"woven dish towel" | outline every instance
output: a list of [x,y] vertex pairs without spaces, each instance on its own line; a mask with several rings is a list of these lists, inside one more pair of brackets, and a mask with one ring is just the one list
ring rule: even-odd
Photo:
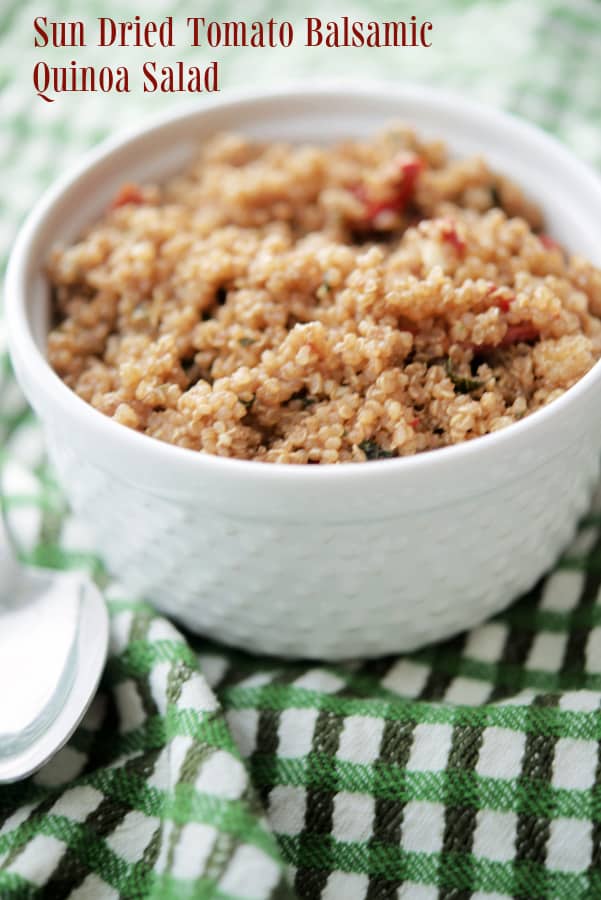
[[[59,567],[85,566],[104,583],[112,617],[110,657],[98,696],[79,730],[53,761],[29,781],[0,788],[0,898],[70,898],[76,900],[143,898],[362,900],[501,900],[505,898],[601,898],[601,504],[596,505],[558,567],[503,615],[451,641],[407,656],[339,666],[283,663],[233,652],[185,635],[103,577],[101,562],[65,512],[61,495],[44,460],[40,430],[21,400],[4,355],[0,372],[0,429],[9,511],[31,561]],[[595,0],[432,1],[426,12],[434,23],[432,51],[224,51],[224,87],[242,83],[251,68],[257,83],[311,73],[421,79],[512,109],[561,136],[581,156],[601,165],[601,5]],[[47,182],[104,133],[139,115],[173,103],[169,97],[67,96],[50,105],[36,99],[31,86],[32,21],[41,11],[34,2],[7,0],[0,11],[2,207],[1,238],[7,250],[19,221]],[[183,3],[157,1],[126,10],[124,3],[47,0],[43,13],[57,19],[191,14]],[[355,3],[352,11],[340,0],[330,0],[327,17],[399,18],[417,11],[407,2]],[[243,12],[247,18],[296,18],[293,1],[259,0]],[[239,3],[207,3],[203,15],[224,19],[242,16]],[[53,50],[45,57],[58,64],[73,58],[74,50]],[[91,45],[80,62],[107,62]],[[180,48],[160,54],[163,60],[194,57]]]

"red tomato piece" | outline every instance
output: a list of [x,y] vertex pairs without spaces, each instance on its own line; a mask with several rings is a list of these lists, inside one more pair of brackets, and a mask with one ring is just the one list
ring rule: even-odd
[[539,239],[543,245],[547,249],[557,250],[562,250],[561,245],[555,240],[546,234],[540,234]]
[[144,197],[139,187],[132,183],[126,183],[121,186],[110,205],[110,209],[116,209],[124,205],[131,204],[140,204],[144,203]]
[[458,234],[454,223],[450,222],[445,224],[441,232],[442,239],[453,246],[459,256],[463,256],[465,253],[467,248],[467,244]]
[[518,324],[508,326],[506,334],[498,346],[505,347],[520,342],[529,342],[537,340],[540,336],[538,329],[530,322],[524,322]]

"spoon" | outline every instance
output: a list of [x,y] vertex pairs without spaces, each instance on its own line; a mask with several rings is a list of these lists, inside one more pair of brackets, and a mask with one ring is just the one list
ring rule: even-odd
[[65,572],[21,566],[16,559],[5,527],[0,516],[0,783],[19,780],[37,770],[61,748],[76,728],[94,696],[106,657],[108,641],[108,614],[100,591],[84,572]]

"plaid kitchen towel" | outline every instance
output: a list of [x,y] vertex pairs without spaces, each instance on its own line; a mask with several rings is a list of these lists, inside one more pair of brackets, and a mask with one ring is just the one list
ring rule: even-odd
[[[216,898],[232,900],[296,897],[314,900],[435,900],[601,897],[601,502],[595,505],[559,566],[505,613],[452,641],[406,656],[345,665],[285,663],[219,648],[180,632],[136,598],[125,597],[104,579],[101,562],[64,510],[60,492],[44,460],[40,431],[14,386],[4,354],[0,371],[0,429],[9,512],[30,561],[63,568],[87,566],[104,584],[112,618],[110,658],[97,698],[79,730],[53,761],[29,781],[0,788],[0,898]],[[305,73],[424,80],[512,109],[559,135],[581,156],[601,165],[601,5],[595,0],[530,0],[433,0],[426,10],[434,25],[432,50],[223,50],[223,87],[252,79],[265,82]],[[40,51],[33,50],[32,19],[40,13],[58,19],[199,14],[183,2],[121,3],[116,0],[47,0],[43,10],[31,0],[5,0],[0,11],[2,214],[0,237],[7,250],[19,221],[46,183],[92,142],[133,117],[173,102],[168,96],[65,95],[49,106],[35,97],[30,78]],[[329,0],[327,17],[400,18],[416,11],[416,4]],[[293,1],[255,0],[245,18],[297,18]],[[90,45],[84,50],[47,50],[50,62],[107,63],[102,51]],[[240,4],[212,0],[200,12],[210,18],[240,18]],[[164,62],[195,56],[181,48],[160,52]],[[133,50],[124,58],[131,66],[149,52]],[[314,3],[305,14],[326,15]]]

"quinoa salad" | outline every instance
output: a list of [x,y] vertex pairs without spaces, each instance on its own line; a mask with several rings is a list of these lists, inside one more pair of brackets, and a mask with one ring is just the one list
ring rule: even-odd
[[278,463],[337,463],[403,456],[462,442],[506,427],[559,397],[589,370],[601,354],[601,272],[580,256],[570,256],[546,233],[539,209],[512,183],[480,158],[450,159],[442,142],[423,142],[408,128],[395,126],[370,139],[348,141],[329,147],[253,142],[237,135],[219,135],[204,144],[190,169],[161,185],[124,184],[101,217],[73,246],[56,248],[49,263],[54,318],[48,341],[49,362],[70,388],[99,411],[128,427],[178,446],[222,456]]

